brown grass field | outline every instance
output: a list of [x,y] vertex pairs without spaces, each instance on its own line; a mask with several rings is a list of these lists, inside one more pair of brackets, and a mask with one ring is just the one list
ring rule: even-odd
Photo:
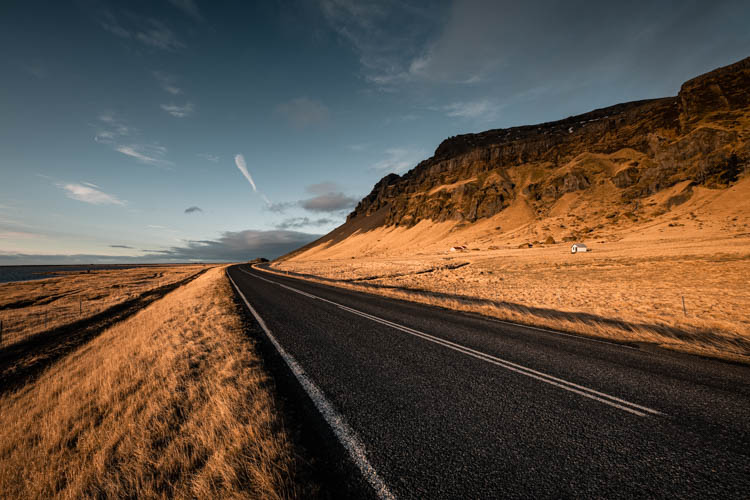
[[[295,479],[299,463],[252,341],[246,337],[230,286],[221,267],[215,267],[105,331],[57,362],[16,391],[0,393],[0,498],[54,498],[109,497],[149,498],[287,498],[301,495]],[[48,292],[52,285],[36,282],[25,285],[27,297],[35,285]],[[115,276],[101,277],[100,287],[122,282]],[[165,272],[174,279],[186,269]],[[125,282],[138,282],[132,274]]]
[[65,272],[57,276],[41,280],[0,284],[0,318],[3,326],[1,346],[7,346],[24,339],[67,324],[88,318],[157,288],[173,284],[194,275],[208,266],[202,265],[179,265],[175,266],[154,266],[117,270],[104,270],[91,272]]
[[286,261],[274,264],[273,270],[321,276],[328,283],[378,294],[492,316],[499,319],[623,341],[649,344],[750,363],[750,238],[725,240],[677,241],[654,248],[641,242],[591,243],[592,253],[571,255],[567,243],[522,249],[509,247],[493,250],[479,250],[456,253],[446,252],[402,258],[329,259],[320,261]]
[[[326,282],[409,300],[480,313],[501,319],[600,337],[658,346],[750,363],[750,177],[745,177],[733,187],[722,191],[699,188],[688,202],[665,212],[663,193],[648,200],[638,221],[618,220],[579,238],[594,251],[571,256],[569,243],[558,242],[568,231],[585,232],[581,227],[591,225],[589,214],[603,214],[613,209],[583,197],[563,197],[550,213],[561,216],[537,220],[524,206],[525,200],[493,217],[471,225],[422,221],[412,228],[363,226],[348,237],[326,241],[273,264],[272,269],[316,276]],[[449,252],[453,245],[466,245],[467,251]],[[550,235],[557,243],[544,243]]]

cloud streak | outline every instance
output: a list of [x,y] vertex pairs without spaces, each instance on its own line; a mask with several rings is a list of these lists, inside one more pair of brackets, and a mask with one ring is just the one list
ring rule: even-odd
[[495,117],[499,108],[497,104],[489,100],[485,99],[481,100],[462,102],[456,102],[446,105],[442,109],[448,117],[453,117],[475,119],[481,118],[490,119]]
[[196,206],[193,206],[186,208],[184,211],[185,214],[198,213],[202,213],[203,211],[200,207]]
[[322,226],[332,224],[336,222],[334,219],[326,218],[311,219],[307,217],[291,217],[275,225],[277,229],[296,229],[304,227]]
[[173,103],[167,104],[161,104],[160,107],[165,111],[171,115],[178,118],[184,118],[190,115],[194,112],[194,106],[191,102],[187,102],[187,103],[181,106]]
[[153,74],[156,79],[159,83],[162,89],[170,94],[175,95],[179,95],[183,93],[183,90],[177,86],[176,82],[176,78],[172,75],[159,71],[154,71]]
[[168,0],[170,4],[171,4],[183,12],[197,21],[202,21],[203,18],[199,9],[197,5],[194,0]]
[[402,173],[415,166],[421,161],[427,157],[427,152],[421,149],[409,148],[390,148],[385,151],[385,157],[371,166],[373,170],[396,173]]
[[127,17],[131,26],[126,28],[121,23],[119,18],[110,11],[104,11],[101,16],[99,23],[102,28],[119,38],[126,40],[135,40],[150,47],[166,51],[173,52],[187,47],[168,26],[162,22],[152,18],[142,18],[131,13]]
[[166,147],[154,145],[131,144],[129,145],[119,145],[115,147],[115,150],[120,153],[133,158],[143,163],[160,167],[168,167],[173,165],[173,163],[163,158],[167,151]]
[[94,141],[98,143],[108,145],[118,152],[122,154],[135,159],[142,163],[164,168],[168,168],[175,164],[165,159],[167,151],[165,147],[155,144],[140,144],[136,143],[124,144],[122,142],[134,140],[132,136],[137,135],[137,130],[129,126],[117,117],[111,112],[105,112],[98,117],[97,131],[94,137]]
[[442,16],[441,7],[436,5],[422,7],[406,2],[384,2],[380,3],[352,0],[321,0],[319,4],[324,17],[329,25],[342,41],[350,45],[352,49],[358,56],[361,67],[366,79],[382,89],[387,90],[395,85],[406,82],[413,78],[412,61],[417,60],[423,55],[430,36],[434,32],[437,23]]
[[218,163],[220,159],[221,158],[217,155],[210,154],[206,153],[199,153],[197,156],[206,160],[213,163]]
[[257,192],[257,188],[255,183],[252,177],[247,169],[246,163],[243,154],[236,154],[234,158],[235,164],[242,174],[247,180],[250,184],[253,190],[253,192]]
[[89,185],[78,184],[74,183],[58,183],[57,187],[64,190],[69,198],[95,205],[114,205],[125,206],[126,202],[113,195],[104,192]]

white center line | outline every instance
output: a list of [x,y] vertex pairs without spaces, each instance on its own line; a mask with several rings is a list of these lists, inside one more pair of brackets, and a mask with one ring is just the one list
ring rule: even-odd
[[349,307],[295,288],[257,275],[240,268],[237,269],[250,276],[284,288],[310,298],[328,303],[348,312],[352,313],[409,334],[475,358],[560,388],[639,416],[660,415],[665,415],[654,409],[631,402],[606,393],[550,375],[516,363],[494,356],[473,349],[390,321]]

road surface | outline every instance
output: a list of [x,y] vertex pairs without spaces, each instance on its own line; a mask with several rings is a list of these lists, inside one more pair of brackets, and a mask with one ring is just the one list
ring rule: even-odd
[[230,267],[228,273],[262,327],[297,378],[377,496],[382,498],[641,497],[746,498],[750,495],[750,371],[748,367],[668,352],[648,352],[634,347],[514,325],[472,315],[360,293],[269,273],[243,265]]

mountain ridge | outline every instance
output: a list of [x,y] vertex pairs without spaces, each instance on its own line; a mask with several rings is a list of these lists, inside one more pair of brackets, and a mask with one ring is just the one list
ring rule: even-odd
[[[288,258],[320,245],[330,246],[354,234],[387,227],[411,228],[423,222],[450,223],[459,228],[496,218],[504,224],[494,226],[499,234],[526,224],[568,240],[616,231],[669,211],[691,199],[696,189],[725,189],[737,183],[750,158],[750,145],[746,140],[750,125],[750,57],[686,81],[676,96],[622,103],[551,122],[460,135],[444,139],[430,157],[402,175],[389,174],[382,178],[347,217],[346,223],[322,238],[282,258]],[[580,223],[571,225],[571,216]]]

